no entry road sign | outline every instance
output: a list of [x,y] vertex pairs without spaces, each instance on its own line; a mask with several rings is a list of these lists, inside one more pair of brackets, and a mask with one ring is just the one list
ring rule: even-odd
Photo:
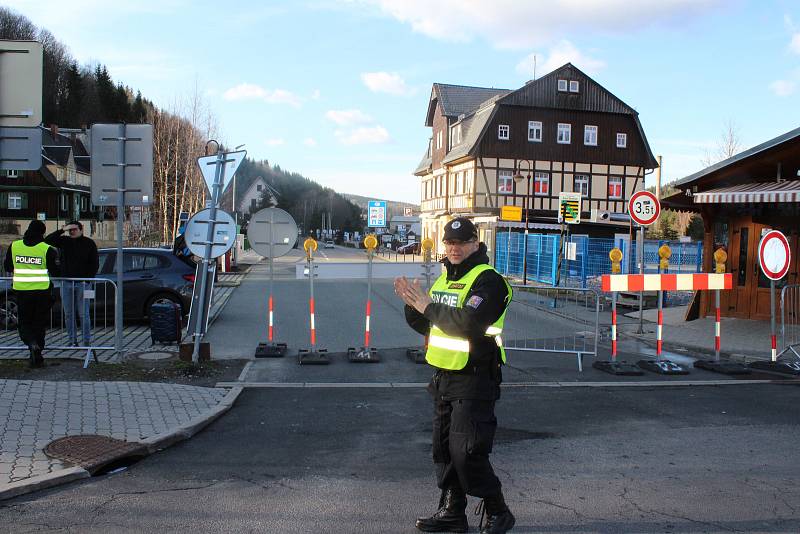
[[786,275],[789,269],[791,261],[791,254],[788,241],[784,234],[776,230],[771,230],[764,235],[759,244],[759,263],[763,273],[771,280],[780,280]]
[[635,193],[631,198],[628,205],[629,214],[633,220],[635,222],[642,226],[648,226],[654,223],[659,217],[661,208],[657,197],[652,193],[648,191],[640,191]]

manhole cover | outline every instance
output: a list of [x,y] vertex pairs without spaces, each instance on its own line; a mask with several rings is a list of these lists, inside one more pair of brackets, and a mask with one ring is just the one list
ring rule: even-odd
[[96,473],[105,467],[124,458],[140,459],[147,455],[147,447],[143,444],[124,441],[104,436],[94,435],[80,435],[76,436],[69,436],[52,441],[46,446],[44,452],[51,457],[80,466],[92,474]]
[[150,352],[137,354],[136,358],[140,360],[156,361],[161,360],[165,360],[176,357],[176,352],[170,352],[160,351],[158,352]]

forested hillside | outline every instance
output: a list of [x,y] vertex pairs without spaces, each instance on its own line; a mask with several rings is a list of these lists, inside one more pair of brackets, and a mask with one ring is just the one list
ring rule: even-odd
[[[43,124],[66,128],[84,128],[99,122],[151,123],[154,127],[154,204],[146,218],[146,231],[135,238],[142,243],[170,243],[178,226],[178,215],[184,211],[193,213],[203,208],[206,192],[205,186],[195,160],[204,154],[207,141],[218,135],[217,120],[196,92],[169,110],[159,108],[134,89],[114,81],[104,65],[79,65],[66,46],[47,30],[39,28],[25,17],[0,5],[0,39],[35,40],[42,42],[44,50],[43,97]],[[322,213],[333,209],[333,227],[350,230],[360,228],[360,209],[333,191],[318,184],[297,173],[284,171],[278,166],[271,167],[268,163],[246,160],[240,168],[237,184],[246,187],[258,175],[264,176],[280,194],[280,207],[290,212],[306,231],[312,231],[321,226]]]

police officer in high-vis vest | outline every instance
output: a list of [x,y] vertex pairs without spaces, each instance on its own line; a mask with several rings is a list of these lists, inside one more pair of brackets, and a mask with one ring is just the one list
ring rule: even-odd
[[41,367],[44,362],[42,354],[45,344],[45,333],[50,317],[50,309],[52,305],[51,290],[51,276],[57,276],[57,265],[58,259],[57,250],[44,242],[46,227],[42,221],[32,220],[22,239],[13,242],[6,253],[4,264],[5,270],[12,273],[13,278],[12,287],[16,296],[18,312],[18,330],[22,342],[29,347],[31,367]]
[[416,528],[426,532],[468,532],[466,512],[467,494],[480,498],[487,519],[481,518],[481,533],[505,533],[514,526],[515,520],[504,500],[500,483],[489,461],[497,423],[494,412],[495,401],[500,397],[501,369],[506,359],[501,337],[505,315],[512,296],[511,288],[504,278],[490,266],[485,244],[479,242],[476,227],[468,218],[452,219],[445,227],[443,239],[446,250],[443,272],[427,293],[420,288],[417,279],[412,282],[402,277],[395,280],[395,292],[404,300],[406,320],[413,329],[429,338],[425,361],[436,369],[428,388],[434,398],[433,439],[432,453],[441,495],[437,511],[430,517],[417,519]]

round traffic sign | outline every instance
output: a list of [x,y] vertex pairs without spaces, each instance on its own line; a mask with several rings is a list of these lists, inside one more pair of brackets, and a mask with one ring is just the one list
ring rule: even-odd
[[780,280],[787,274],[791,261],[791,254],[788,241],[784,234],[776,230],[769,230],[762,238],[759,244],[759,263],[763,273],[771,280]]
[[284,210],[277,208],[264,208],[253,215],[248,226],[247,235],[250,246],[261,256],[267,258],[276,258],[286,255],[295,245],[298,235],[298,228],[292,216]]
[[642,226],[648,226],[652,224],[658,219],[661,209],[660,204],[657,198],[652,192],[642,190],[633,194],[629,201],[628,206],[629,214],[633,220],[635,222]]
[[[215,222],[211,240],[211,251],[210,258],[216,258],[225,254],[234,244],[236,236],[236,224],[231,215],[221,209],[217,209]],[[207,208],[194,214],[187,223],[184,235],[187,247],[196,256],[203,258],[205,253],[205,247],[208,242],[208,229],[211,224],[210,219],[211,209]]]

